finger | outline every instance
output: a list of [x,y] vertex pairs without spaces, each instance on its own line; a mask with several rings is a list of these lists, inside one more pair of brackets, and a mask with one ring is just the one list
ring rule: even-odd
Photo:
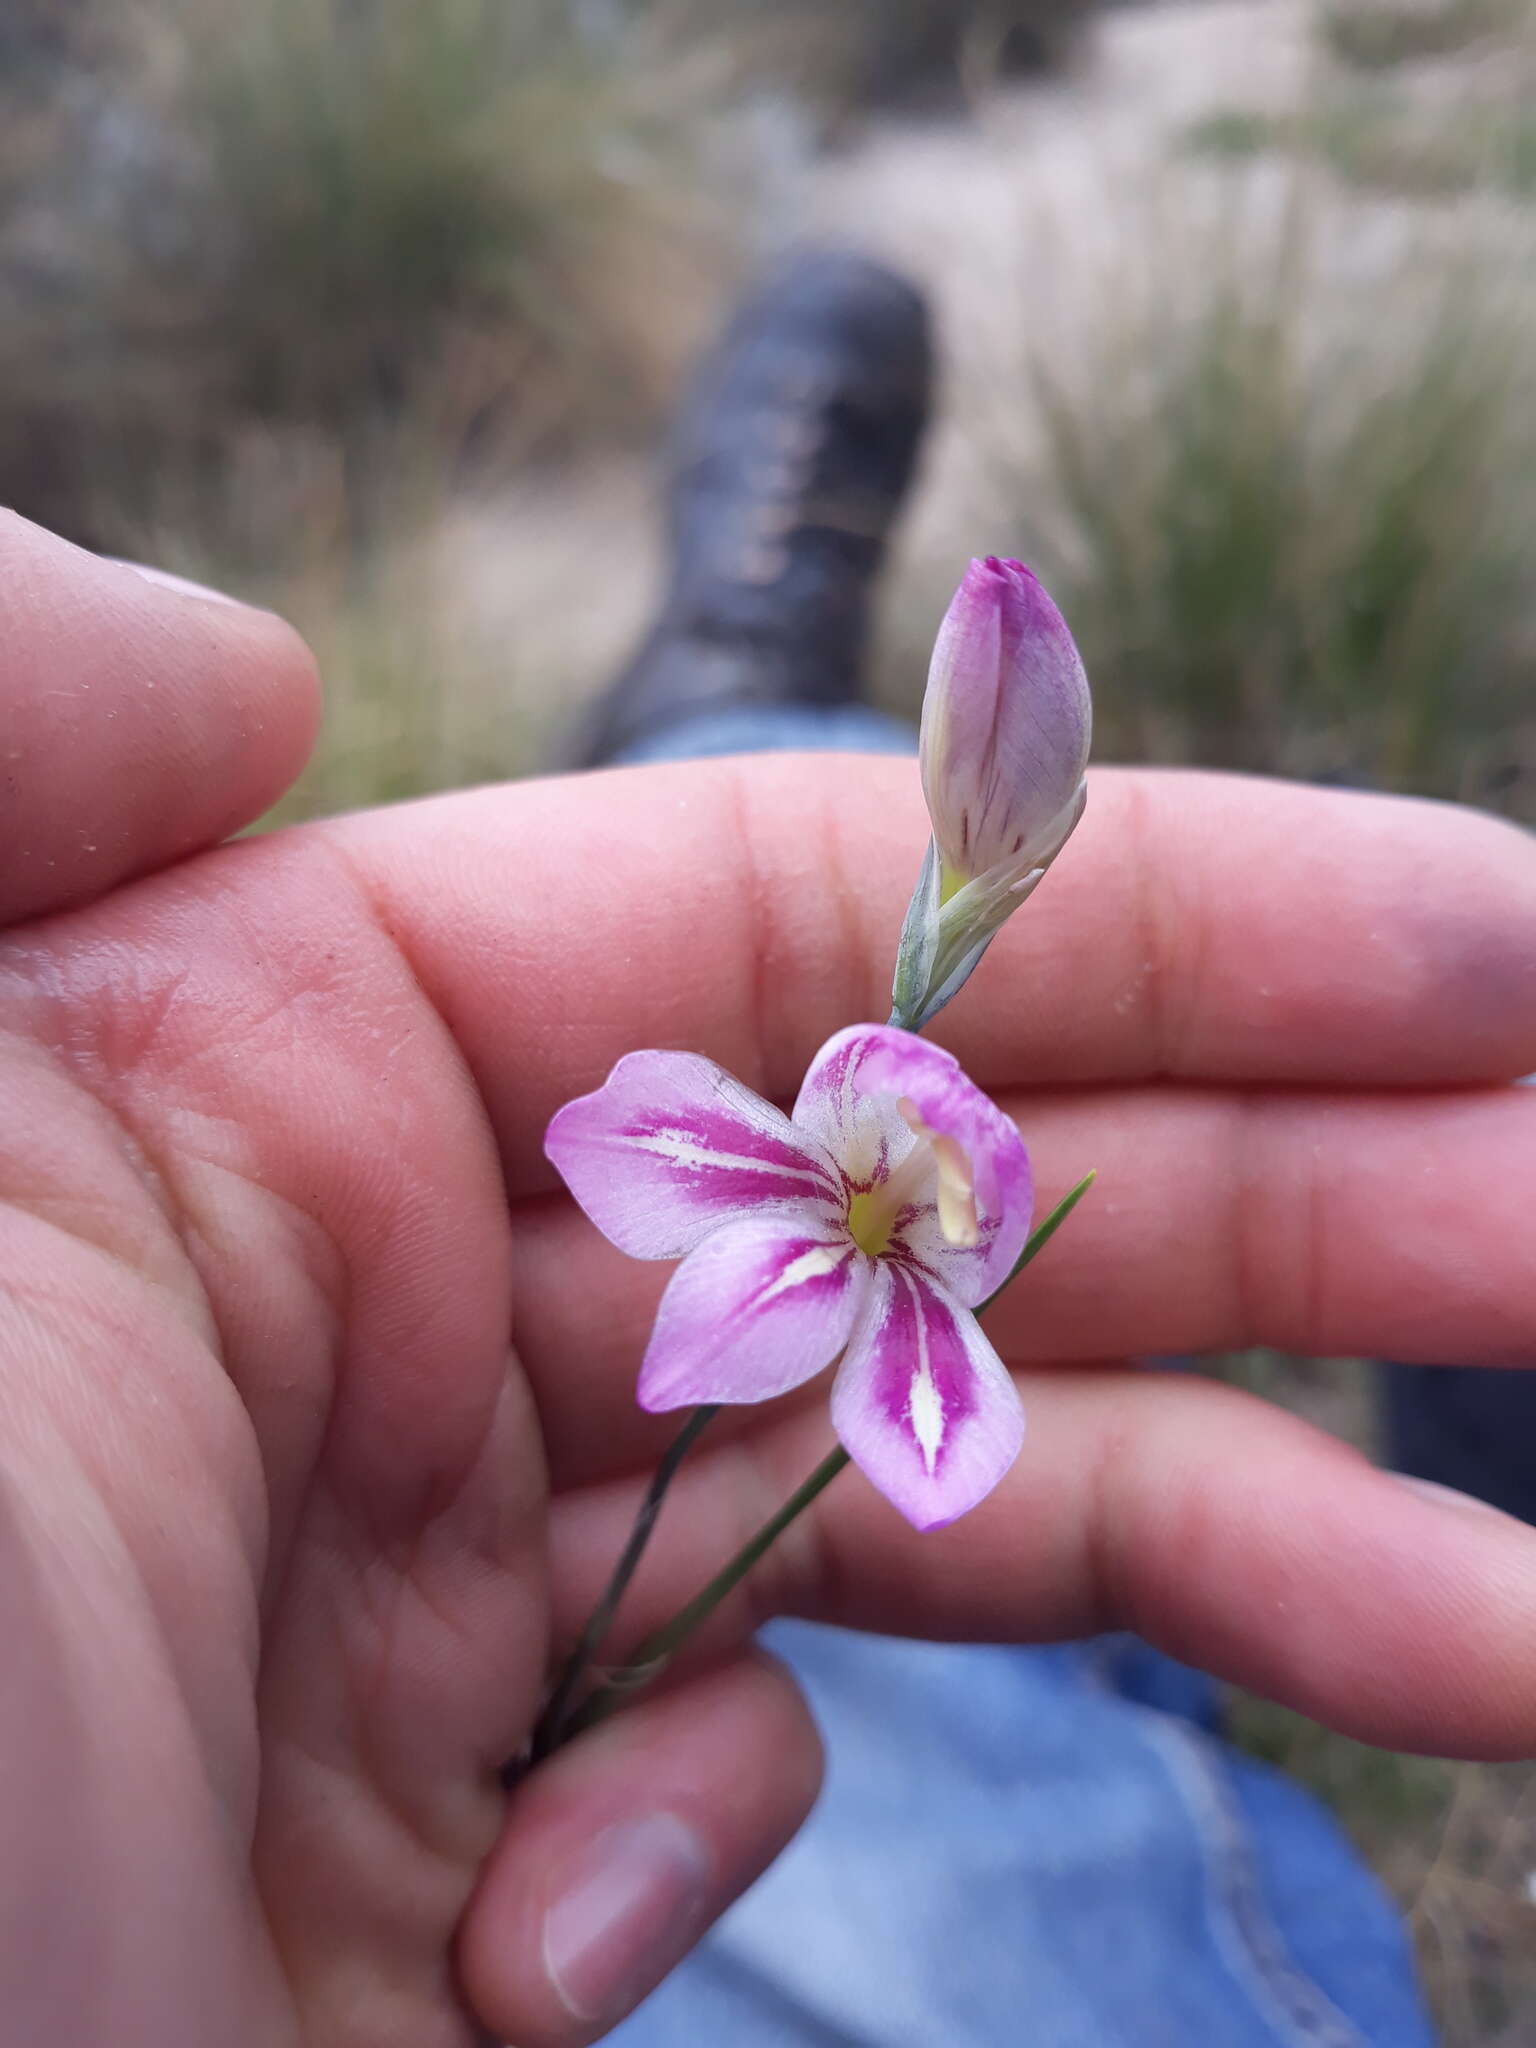
[[500,1843],[490,1858],[463,1927],[459,1960],[469,2002],[494,2037],[532,2048],[574,2048],[597,2039],[635,2007],[783,1847],[806,1817],[820,1782],[820,1747],[811,1720],[788,1674],[765,1657],[751,1656],[643,1701],[542,1765],[515,1793]]
[[[776,1610],[884,1632],[968,1640],[1041,1641],[1130,1627],[1175,1656],[1284,1702],[1352,1736],[1392,1747],[1491,1758],[1536,1752],[1536,1530],[1474,1503],[1447,1502],[1372,1468],[1354,1451],[1282,1411],[1213,1383],[1143,1371],[1022,1376],[1029,1431],[1020,1460],[992,1498],[946,1531],[919,1535],[851,1468],[789,1532],[716,1622],[714,1651]],[[695,1453],[675,1485],[626,1610],[615,1655],[678,1608],[815,1466],[829,1443],[825,1414],[799,1413],[749,1439]],[[568,1628],[594,1595],[635,1510],[635,1485],[617,1482],[560,1501],[554,1526],[558,1607]]]
[[297,774],[310,748],[318,720],[317,685],[310,656],[290,628],[268,613],[201,595],[84,552],[12,514],[0,512],[0,689],[5,735],[0,810],[0,923],[77,903],[225,837],[261,813]]
[[[988,1312],[986,1330],[1009,1362],[1095,1360],[1132,1353],[1214,1352],[1262,1345],[1299,1353],[1536,1366],[1536,1277],[1528,1222],[1536,1207],[1536,1088],[1348,1096],[1158,1086],[1003,1098],[1028,1139],[1043,1211],[1092,1166],[1097,1185],[1029,1273]],[[669,1267],[624,1258],[567,1202],[551,1196],[522,1204],[513,1241],[515,1332],[520,1357],[534,1384],[556,1483],[570,1485],[653,1460],[676,1421],[642,1415],[635,1403],[635,1376]]]
[[[1307,1083],[1421,1085],[1513,1078],[1536,1064],[1536,844],[1503,823],[1447,806],[1206,775],[1107,771],[1095,775],[1085,822],[1025,912],[1008,925],[967,994],[938,1028],[983,1085],[1180,1076]],[[544,1124],[563,1101],[598,1084],[619,1054],[646,1045],[697,1047],[767,1093],[792,1094],[813,1049],[848,1020],[886,1014],[896,936],[926,831],[913,764],[857,758],[768,758],[609,773],[463,797],[333,825],[461,1042],[497,1123],[514,1192],[552,1182],[540,1149]]]

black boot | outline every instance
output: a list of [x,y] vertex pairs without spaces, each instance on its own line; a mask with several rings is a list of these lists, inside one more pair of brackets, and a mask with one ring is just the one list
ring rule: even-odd
[[859,698],[872,582],[910,479],[928,411],[932,354],[924,299],[905,278],[863,259],[832,252],[795,256],[741,307],[683,402],[670,457],[671,576],[657,623],[625,671],[595,709],[578,751],[584,764],[602,763],[702,712],[768,704],[848,704]]

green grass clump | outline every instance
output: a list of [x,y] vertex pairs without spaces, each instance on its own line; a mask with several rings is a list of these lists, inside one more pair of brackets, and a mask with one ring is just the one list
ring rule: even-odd
[[1083,352],[1074,383],[1036,364],[1028,397],[1044,419],[1044,450],[1000,465],[1004,519],[1030,536],[1084,648],[1106,753],[1346,779],[1493,801],[1536,814],[1536,791],[1522,775],[1536,682],[1528,551],[1531,489],[1519,347],[1454,293],[1418,340],[1357,337],[1349,348],[1318,342],[1307,296],[1291,272],[1245,288],[1185,264],[1186,292],[1161,299],[1148,315],[1112,309]]
[[1294,139],[1295,117],[1257,109],[1221,108],[1208,113],[1190,124],[1183,135],[1186,145],[1198,153],[1222,160],[1241,161],[1277,149],[1291,146]]
[[1503,32],[1518,24],[1525,12],[1525,0],[1338,0],[1319,9],[1316,26],[1324,45],[1335,58],[1358,69],[1377,70],[1453,54],[1488,36]]
[[703,79],[672,63],[649,23],[660,4],[596,28],[575,0],[174,0],[155,16],[109,15],[102,0],[81,0],[75,43],[35,32],[0,80],[0,113],[18,99],[34,112],[0,126],[0,289],[9,309],[0,342],[0,493],[84,539],[125,546],[143,512],[143,481],[185,495],[226,470],[252,433],[305,437],[340,450],[361,503],[400,466],[400,436],[433,438],[445,463],[510,446],[521,454],[651,422],[691,332],[688,307],[707,308],[731,209],[724,182],[701,172],[719,137]]
[[1455,1766],[1439,1760],[1392,1752],[1349,1740],[1294,1712],[1257,1698],[1240,1694],[1231,1706],[1231,1735],[1241,1749],[1306,1784],[1335,1809],[1349,1816],[1353,1832],[1377,1853],[1406,1834],[1422,1840],[1436,1821],[1443,1823],[1455,1783]]
[[517,692],[515,651],[492,641],[481,623],[463,618],[428,565],[407,561],[341,564],[332,577],[287,589],[287,611],[305,632],[325,676],[326,723],[314,758],[263,823],[274,826],[528,773],[537,756],[538,738],[529,728],[525,701]]
[[625,266],[624,238],[646,232],[644,192],[667,156],[661,104],[647,107],[625,68],[627,44],[582,38],[564,0],[268,0],[258,9],[196,0],[177,106],[179,124],[199,155],[199,218],[220,228],[220,259],[198,280],[207,345],[227,357],[238,398],[261,411],[312,418],[396,404],[435,372],[458,337],[480,334],[503,353],[502,377],[527,389],[574,379],[586,401],[623,383],[625,299],[610,304],[603,283]]
[[1320,161],[1351,186],[1411,198],[1436,199],[1479,189],[1502,191],[1521,200],[1536,195],[1536,113],[1522,105],[1482,107],[1456,106],[1426,112],[1372,95],[1284,113],[1239,108],[1217,109],[1185,130],[1185,145],[1203,156],[1230,163],[1276,152]]

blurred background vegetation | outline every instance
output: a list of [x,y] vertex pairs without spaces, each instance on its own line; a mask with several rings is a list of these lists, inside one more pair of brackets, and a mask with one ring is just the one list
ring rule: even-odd
[[[934,624],[967,554],[995,548],[1034,559],[1062,600],[1094,675],[1104,757],[1208,762],[1464,798],[1536,821],[1536,406],[1536,34],[1526,0],[1202,0],[1101,9],[1090,0],[206,0],[6,0],[0,40],[0,498],[89,546],[158,562],[280,608],[311,637],[329,682],[328,735],[284,817],[540,768],[639,630],[658,569],[654,453],[678,379],[744,278],[790,239],[822,236],[886,256],[931,291],[945,354],[942,412],[884,592],[876,684],[884,702],[915,710]],[[1333,1798],[1409,1906],[1452,2048],[1536,2039],[1536,1795],[1532,1775],[1380,1758],[1250,1705],[1248,1739],[1307,1773]],[[1354,1369],[1254,1359],[1228,1369],[1368,1443],[1371,1423]]]
[[1536,46],[1523,0],[1256,0],[1099,12],[1086,0],[385,0],[10,0],[0,48],[0,493],[87,545],[148,557],[276,604],[316,641],[332,690],[328,740],[287,815],[537,767],[640,624],[656,567],[650,454],[683,369],[744,277],[788,238],[820,234],[875,249],[932,290],[949,367],[941,425],[887,593],[877,685],[893,706],[915,705],[934,616],[972,546],[1022,550],[1045,568],[1087,651],[1107,754],[1266,768],[1460,796],[1536,818],[1530,365],[1536,208]]

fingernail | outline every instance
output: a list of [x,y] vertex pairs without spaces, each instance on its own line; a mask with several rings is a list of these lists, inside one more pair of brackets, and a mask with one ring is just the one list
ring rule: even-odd
[[628,2012],[683,1954],[706,1917],[712,1874],[710,1856],[698,1835],[675,1814],[662,1812],[606,1828],[588,1847],[545,1916],[542,1953],[551,1984],[570,2014],[585,2021],[615,2020]]
[[1511,1519],[1505,1512],[1473,1496],[1433,1481],[1422,1479],[1415,1476],[1395,1472],[1390,1474],[1400,1484],[1433,1504],[1464,1513],[1470,1513],[1482,1517],[1492,1516],[1502,1519]]

